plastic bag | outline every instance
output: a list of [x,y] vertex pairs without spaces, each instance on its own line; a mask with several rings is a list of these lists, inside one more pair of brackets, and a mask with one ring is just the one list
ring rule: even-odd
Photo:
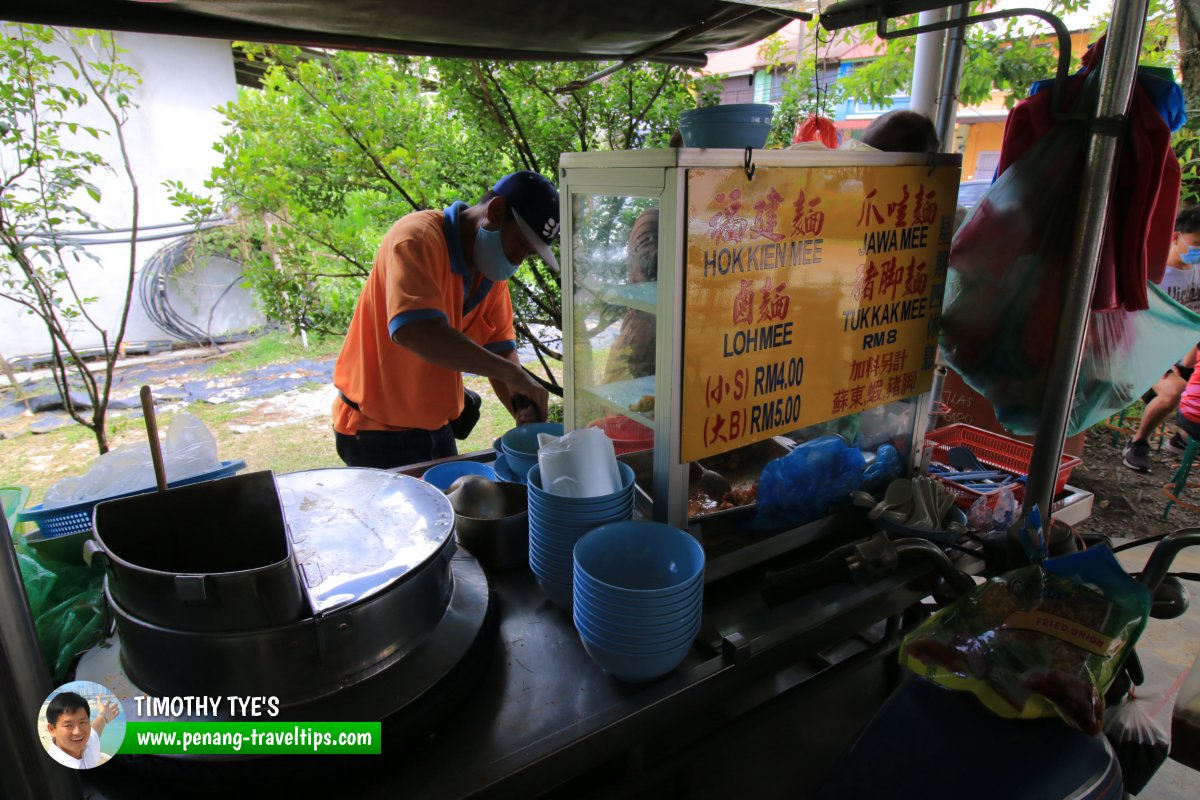
[[542,486],[548,493],[563,497],[584,498],[613,494],[621,488],[622,481],[613,443],[603,431],[597,428],[579,428],[560,437],[539,434],[538,460]]
[[989,580],[925,621],[904,641],[899,655],[903,666],[947,688],[972,692],[991,710],[1006,718],[1035,718],[1057,714],[1073,726],[1090,734],[1100,733],[1103,716],[1103,694],[1146,624],[1152,598],[1146,588],[1127,575],[1108,548],[1095,548],[1019,569]]
[[980,531],[1007,530],[1015,519],[1018,508],[1013,487],[1008,485],[977,498],[967,510],[967,521],[971,530]]
[[[941,319],[941,346],[946,361],[973,388],[993,402],[997,419],[1013,434],[1035,434],[1045,394],[1057,324],[1062,310],[1076,211],[1075,197],[1063,198],[1065,188],[1080,186],[1085,132],[1077,124],[1059,123],[1001,175],[967,217],[953,240],[946,302]],[[1092,312],[1069,424],[1068,436],[1078,433],[1128,405],[1157,380],[1195,340],[1200,318],[1150,285],[1147,310],[1132,312],[1121,310]]]
[[1136,795],[1144,788],[1167,757],[1170,750],[1170,739],[1166,731],[1155,721],[1153,713],[1154,703],[1132,693],[1120,705],[1105,712],[1103,730],[1114,750],[1121,768],[1123,784],[1126,791]]
[[1172,719],[1172,747],[1170,755],[1175,760],[1194,769],[1200,770],[1200,655],[1198,655],[1176,699]]
[[[153,488],[156,483],[148,443],[142,442],[118,447],[96,458],[85,475],[65,478],[57,482],[47,491],[43,504],[46,509],[56,508]],[[220,465],[215,437],[199,419],[191,414],[183,412],[175,415],[167,431],[163,448],[163,457],[167,480],[173,482],[218,469]]]
[[792,142],[794,144],[813,141],[822,143],[826,148],[835,149],[839,146],[839,136],[834,122],[828,118],[811,113],[802,121],[797,120]]
[[771,529],[800,526],[827,515],[832,504],[847,498],[850,492],[861,488],[866,462],[860,450],[848,446],[840,436],[830,435],[804,442],[787,455],[767,463],[762,472],[758,488],[755,528]]
[[875,461],[866,468],[864,472],[863,490],[872,494],[882,490],[894,480],[902,476],[905,466],[896,448],[889,444],[882,444],[877,448]]
[[17,559],[38,636],[41,651],[56,685],[66,680],[75,657],[104,639],[108,620],[101,587],[103,572],[85,567],[44,560],[22,546],[17,546]]

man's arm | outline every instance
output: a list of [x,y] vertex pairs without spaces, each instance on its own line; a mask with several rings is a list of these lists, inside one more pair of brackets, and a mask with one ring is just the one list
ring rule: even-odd
[[408,323],[397,328],[392,337],[393,342],[410,350],[431,363],[448,369],[480,375],[491,379],[494,388],[498,382],[506,390],[501,400],[511,413],[511,395],[520,394],[529,398],[536,404],[544,420],[549,394],[521,368],[515,352],[503,356],[490,352],[450,325],[444,319],[438,318]]
[[[506,385],[494,379],[490,379],[491,384],[495,393],[505,407],[514,418],[518,425],[547,420],[547,408],[543,405],[539,405],[536,410],[531,407],[525,407],[518,411],[514,409],[511,399],[511,395]],[[506,352],[503,357],[520,366],[519,357],[515,349]]]
[[119,713],[119,706],[114,702],[105,703],[101,702],[100,709],[96,716],[92,721],[91,726],[98,736],[102,733],[108,721],[116,717]]

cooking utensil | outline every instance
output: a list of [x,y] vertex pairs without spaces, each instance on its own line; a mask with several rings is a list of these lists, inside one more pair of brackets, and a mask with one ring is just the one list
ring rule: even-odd
[[140,390],[140,397],[148,438],[148,442],[158,490],[162,492],[168,491],[164,460],[162,454],[151,387],[147,385],[143,385]]
[[911,480],[905,479],[898,479],[891,482],[887,489],[883,500],[868,512],[868,518],[877,519],[886,511],[890,509],[901,508],[913,500],[913,484]]
[[710,497],[718,501],[722,499],[724,495],[732,490],[730,482],[719,473],[706,467],[699,462],[692,462],[691,479],[696,481],[702,491]]
[[287,534],[274,477],[269,470],[98,503],[93,516],[93,538],[84,544],[84,561],[102,560],[110,579],[110,591],[125,610],[151,624],[191,631],[239,631],[295,621],[308,611]]
[[508,514],[505,492],[494,482],[480,475],[464,475],[455,480],[445,492],[455,513],[478,519],[500,519]]
[[511,569],[528,564],[529,538],[529,524],[527,486],[516,483],[497,483],[497,487],[503,492],[507,514],[501,518],[482,519],[459,513],[456,517],[455,531],[458,542],[469,551],[486,568],[496,570]]

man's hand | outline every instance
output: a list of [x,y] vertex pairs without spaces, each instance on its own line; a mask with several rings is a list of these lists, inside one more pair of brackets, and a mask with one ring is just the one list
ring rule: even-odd
[[120,714],[120,706],[115,702],[103,702],[102,700],[100,712],[106,721],[110,721]]
[[[504,382],[507,389],[514,417],[518,425],[526,424],[546,420],[549,393],[530,376],[518,364],[514,378]],[[518,404],[514,399],[519,396],[523,397],[530,402],[523,404]]]

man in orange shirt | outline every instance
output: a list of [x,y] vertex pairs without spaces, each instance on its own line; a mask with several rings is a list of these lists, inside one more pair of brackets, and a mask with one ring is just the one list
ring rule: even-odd
[[[505,176],[474,206],[459,201],[443,211],[417,211],[398,220],[384,237],[359,300],[333,374],[339,394],[332,409],[337,451],[346,465],[384,469],[454,455],[457,451],[450,423],[464,411],[463,371],[488,377],[498,397],[519,424],[545,418],[548,394],[519,364],[507,279],[535,251],[557,272],[558,266],[550,247],[559,230],[558,190],[542,175],[526,171]],[[512,398],[520,396],[528,401],[515,410]]]

